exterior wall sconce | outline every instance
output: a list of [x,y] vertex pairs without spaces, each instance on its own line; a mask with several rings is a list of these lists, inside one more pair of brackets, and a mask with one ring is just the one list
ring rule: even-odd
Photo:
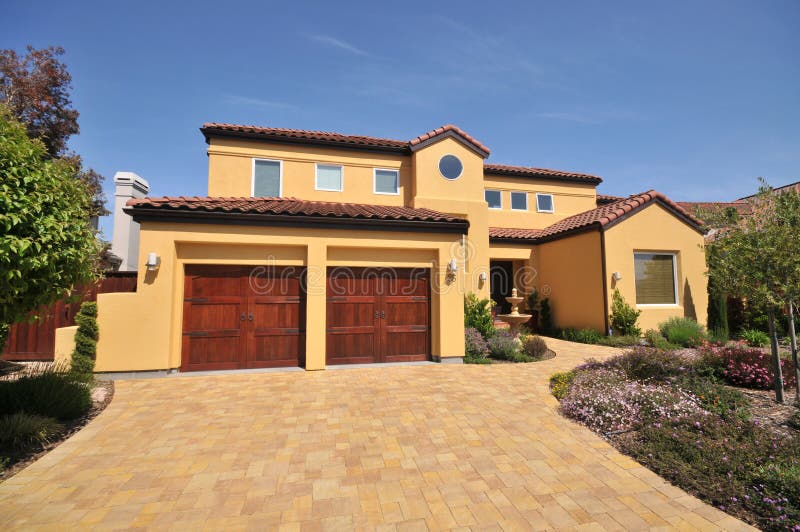
[[622,278],[622,274],[621,273],[617,271],[618,272],[613,272],[612,277],[615,282],[619,282]]
[[154,252],[149,252],[147,258],[147,260],[145,265],[148,271],[153,271],[157,270],[160,265],[160,257]]
[[447,268],[449,273],[454,273],[458,271],[458,265],[456,259],[451,259],[448,264]]
[[487,280],[487,273],[485,272],[481,272],[479,275],[479,281],[483,283],[485,283]]

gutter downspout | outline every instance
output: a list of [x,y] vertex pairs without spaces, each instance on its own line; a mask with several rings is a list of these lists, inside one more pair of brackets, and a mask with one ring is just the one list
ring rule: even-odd
[[602,266],[602,278],[603,300],[603,306],[604,304],[603,312],[605,328],[605,334],[610,333],[610,328],[608,308],[608,297],[607,274],[606,263],[605,240],[605,231],[600,227],[600,247]]

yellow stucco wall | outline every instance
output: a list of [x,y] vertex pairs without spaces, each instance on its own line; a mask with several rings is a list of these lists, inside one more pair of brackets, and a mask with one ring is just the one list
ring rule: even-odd
[[[244,139],[212,138],[208,150],[209,163],[208,184],[208,196],[239,197],[252,195],[253,158],[258,158],[282,161],[282,196],[318,201],[361,203],[402,206],[412,202],[412,178],[411,157],[401,154],[391,154],[274,143]],[[343,192],[315,190],[316,163],[343,165]],[[400,191],[399,195],[374,194],[374,168],[400,170]]]
[[[98,294],[98,319],[101,332],[96,365],[97,372],[158,370],[178,368],[181,363],[181,353],[184,265],[189,264],[304,265],[308,267],[306,343],[306,369],[323,369],[325,364],[326,267],[338,265],[365,266],[429,267],[432,271],[431,331],[432,356],[445,358],[464,356],[463,299],[464,274],[461,270],[452,284],[445,282],[445,270],[453,249],[460,245],[460,235],[444,234],[288,228],[271,228],[224,225],[178,224],[143,222],[141,231],[139,257],[140,272],[136,293]],[[156,252],[162,260],[156,273],[143,269],[148,252]]]
[[69,326],[67,327],[59,328],[55,330],[54,351],[54,362],[57,364],[70,364],[72,359],[72,354],[75,348],[75,336],[78,326]]
[[[490,227],[527,228],[543,228],[570,216],[596,208],[596,194],[595,185],[588,184],[519,178],[491,175],[486,174],[484,181],[485,189],[500,190],[502,198],[502,209],[488,209],[489,223]],[[553,194],[554,213],[537,213],[535,192]],[[511,210],[511,192],[528,192],[528,211]]]
[[[644,330],[656,328],[658,324],[673,316],[685,316],[690,317],[705,325],[707,320],[707,284],[705,254],[702,248],[703,236],[658,204],[652,204],[636,214],[607,230],[605,234],[606,266],[609,306],[614,288],[618,287],[628,303],[634,305],[636,301],[634,263],[633,252],[668,252],[677,253],[678,305],[636,306],[642,312],[638,324]],[[619,272],[623,277],[617,284],[611,277],[614,272]]]
[[605,303],[603,298],[601,237],[599,231],[593,231],[538,245],[534,251],[534,266],[537,271],[537,283],[540,300],[547,296],[550,301],[554,327],[589,328],[605,333]]

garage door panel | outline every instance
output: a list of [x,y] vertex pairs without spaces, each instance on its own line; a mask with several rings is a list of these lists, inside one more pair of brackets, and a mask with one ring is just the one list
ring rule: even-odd
[[253,348],[252,353],[247,362],[248,368],[269,367],[281,367],[298,366],[298,358],[304,358],[302,354],[305,350],[305,334],[294,330],[278,329],[264,329],[256,332],[256,336],[253,340]]
[[384,295],[389,296],[416,296],[427,297],[428,293],[429,282],[426,274],[417,270],[412,270],[405,275],[387,279],[384,290]]
[[389,326],[418,325],[427,326],[428,322],[428,301],[412,301],[396,300],[394,301],[386,301],[385,308],[385,321],[384,326]]
[[339,364],[372,363],[376,354],[378,336],[374,328],[366,328],[352,327],[336,333],[328,332],[326,344],[326,360],[328,364]]
[[374,327],[375,313],[377,309],[377,305],[375,301],[371,299],[367,301],[343,302],[329,303],[328,322],[328,328],[357,327],[363,326]]
[[238,367],[240,354],[244,348],[241,337],[236,334],[218,334],[206,336],[190,336],[184,337],[184,353],[188,353],[188,362],[186,369],[191,370],[211,370],[234,369]]
[[255,267],[248,270],[247,287],[251,294],[257,296],[278,297],[295,296],[303,292],[304,278],[304,268],[298,267]]
[[253,315],[253,324],[257,331],[262,327],[281,328],[288,328],[299,329],[304,328],[303,318],[304,310],[304,305],[300,305],[298,301],[271,301],[257,300],[252,304],[251,308]]
[[416,332],[405,331],[401,334],[394,334],[390,331],[387,331],[383,348],[384,359],[386,362],[417,361],[428,359],[429,346],[428,333],[426,329]]
[[241,321],[241,314],[245,311],[240,301],[233,302],[219,303],[213,302],[203,303],[192,303],[187,317],[185,329],[192,331],[209,331],[221,329],[239,329]]

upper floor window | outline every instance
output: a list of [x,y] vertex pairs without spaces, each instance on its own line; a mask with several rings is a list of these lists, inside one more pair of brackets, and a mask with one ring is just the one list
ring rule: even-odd
[[448,154],[440,158],[439,165],[439,170],[442,176],[449,180],[454,180],[459,178],[463,171],[463,165],[459,158],[453,155]]
[[374,193],[378,194],[397,195],[399,194],[399,174],[398,170],[384,169],[374,169]]
[[485,201],[487,202],[490,209],[502,209],[502,196],[500,190],[485,190]]
[[336,191],[341,192],[343,189],[343,169],[341,165],[333,165],[316,163],[316,177],[315,186],[316,190],[329,191]]
[[636,296],[636,305],[676,305],[678,297],[677,288],[677,278],[676,255],[672,253],[634,253]]
[[537,205],[537,212],[554,213],[554,203],[552,194],[546,194],[536,193]]
[[511,209],[513,210],[528,211],[528,194],[525,192],[510,192],[511,200]]
[[282,162],[273,160],[254,159],[251,192],[253,197],[278,197],[282,195]]

